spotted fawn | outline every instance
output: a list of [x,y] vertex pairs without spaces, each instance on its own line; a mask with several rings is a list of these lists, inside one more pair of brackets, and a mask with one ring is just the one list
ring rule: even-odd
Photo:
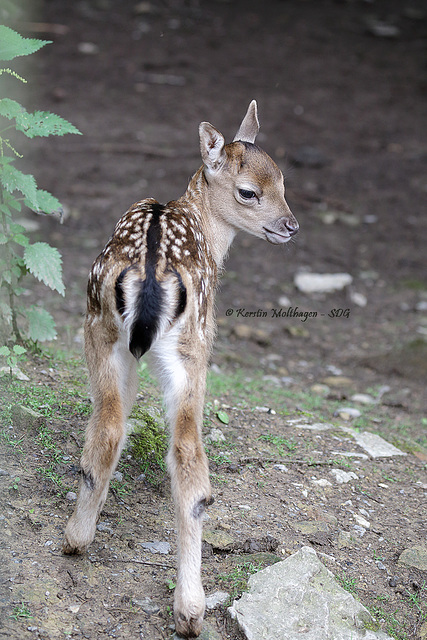
[[206,505],[212,503],[208,464],[201,437],[206,373],[215,331],[214,300],[219,271],[237,230],[242,230],[274,244],[286,243],[298,232],[298,224],[286,203],[283,175],[271,158],[254,143],[259,130],[256,101],[252,101],[232,143],[226,145],[223,135],[209,123],[203,121],[199,127],[202,167],[194,174],[183,197],[164,205],[151,198],[137,202],[120,219],[110,240],[94,263],[89,277],[85,331],[85,350],[93,398],[93,413],[87,427],[81,463],[80,489],[76,507],[66,526],[63,550],[66,554],[83,553],[94,538],[97,520],[106,499],[109,483],[126,439],[126,421],[135,400],[138,388],[137,365],[139,358],[150,349],[154,353],[162,383],[171,435],[167,459],[176,513],[178,540],[178,565],[174,604],[175,627],[178,635],[197,638],[201,631],[206,602],[200,576],[202,520]]

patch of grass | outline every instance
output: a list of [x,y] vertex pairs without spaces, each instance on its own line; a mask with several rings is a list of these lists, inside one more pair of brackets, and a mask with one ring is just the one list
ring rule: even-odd
[[162,423],[154,418],[148,411],[143,409],[136,405],[130,417],[137,423],[135,429],[130,436],[130,450],[133,457],[138,463],[148,482],[155,486],[159,485],[164,479],[166,472],[165,456],[168,448],[168,436],[167,431]]
[[21,602],[15,606],[12,613],[10,617],[16,620],[17,622],[20,618],[24,618],[28,619],[33,617],[27,605],[23,602]]
[[355,578],[351,578],[347,576],[348,575],[343,572],[335,577],[337,581],[341,587],[353,595],[357,595],[357,583]]
[[249,577],[263,568],[262,563],[244,562],[236,565],[228,574],[219,575],[219,583],[226,591],[230,593],[230,601],[232,601],[240,596],[243,592],[247,590]]
[[[297,448],[297,444],[295,442],[293,438],[289,439],[282,436],[277,436],[270,434],[264,434],[260,436],[259,435],[258,440],[267,442],[275,446],[281,456],[290,455]],[[287,451],[284,451],[286,447]]]

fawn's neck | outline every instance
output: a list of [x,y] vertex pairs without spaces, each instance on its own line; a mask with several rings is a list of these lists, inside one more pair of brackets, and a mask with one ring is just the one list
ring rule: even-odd
[[235,235],[236,231],[230,224],[226,222],[222,216],[218,215],[209,185],[204,175],[203,166],[194,175],[190,181],[185,194],[180,198],[178,202],[187,207],[197,220],[205,237],[218,268],[221,269],[224,260],[228,252]]

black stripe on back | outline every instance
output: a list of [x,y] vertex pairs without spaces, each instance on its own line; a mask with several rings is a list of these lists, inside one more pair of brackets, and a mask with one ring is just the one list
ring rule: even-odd
[[161,236],[160,217],[164,207],[157,202],[151,206],[153,214],[147,233],[146,241],[147,245],[145,264],[145,278],[142,282],[135,304],[134,321],[130,333],[129,349],[135,358],[139,358],[150,348],[158,329],[160,316],[162,310],[163,292],[161,286],[156,278],[156,267]]

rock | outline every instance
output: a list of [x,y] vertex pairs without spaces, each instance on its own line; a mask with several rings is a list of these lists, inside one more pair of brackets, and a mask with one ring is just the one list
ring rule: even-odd
[[366,307],[367,303],[367,298],[364,294],[356,292],[351,292],[350,295],[350,300],[355,304],[360,307]]
[[352,386],[354,384],[353,380],[347,377],[339,375],[332,375],[334,376],[329,376],[325,378],[322,382],[328,386],[336,388]]
[[72,502],[76,500],[77,500],[77,495],[75,492],[69,491],[65,496],[67,501]]
[[248,640],[276,640],[280,638],[292,640],[301,637],[307,640],[392,640],[382,631],[374,632],[368,628],[373,626],[373,619],[368,611],[337,583],[332,573],[321,563],[313,549],[309,547],[303,547],[300,551],[250,577],[248,584],[249,590],[229,608],[230,615],[236,620]]
[[341,290],[352,282],[353,279],[351,275],[346,273],[326,274],[322,274],[302,272],[295,275],[294,280],[294,284],[301,292],[309,294],[312,293],[329,293]]
[[294,530],[299,532],[305,535],[308,535],[321,532],[328,533],[330,529],[327,523],[325,522],[314,520],[316,521],[299,521],[295,522],[289,521],[288,523]]
[[299,428],[308,430],[317,431],[324,431],[329,430],[332,426],[331,424],[325,423],[321,423],[305,424],[304,423],[297,425]]
[[408,549],[404,550],[401,554],[398,560],[398,563],[424,571],[427,571],[427,545],[420,544]]
[[123,480],[123,473],[119,471],[115,471],[112,476],[113,479],[119,482],[122,482]]
[[226,439],[221,429],[215,428],[213,428],[209,434],[206,439],[208,442],[215,443],[222,442],[226,440]]
[[340,531],[338,537],[338,549],[347,548],[352,548],[360,544],[359,540],[353,536],[350,532]]
[[110,534],[114,533],[113,532],[113,530],[108,522],[101,522],[97,524],[96,529],[101,532],[106,532]]
[[332,483],[330,482],[325,478],[323,478],[319,479],[311,480],[312,483],[320,487],[324,488],[328,486],[332,486]]
[[262,538],[251,538],[246,540],[241,548],[244,553],[252,554],[256,553],[265,552],[270,553],[276,550],[279,545],[278,540],[268,534]]
[[261,346],[269,346],[271,343],[271,338],[268,332],[258,328],[243,324],[238,323],[233,327],[232,332],[237,338],[246,340],[250,340],[257,343]]
[[356,473],[352,472],[353,471],[347,472],[346,472],[340,469],[331,469],[330,474],[334,476],[338,484],[348,483],[349,481],[353,479],[357,480],[359,479]]
[[407,455],[406,453],[401,451],[393,445],[389,443],[379,436],[368,432],[364,432],[360,433],[348,427],[341,427],[342,430],[352,435],[359,446],[369,453],[370,456],[374,458],[381,457],[391,457],[397,455]]
[[160,606],[153,602],[153,601],[150,597],[146,597],[140,600],[132,598],[132,605],[140,607],[147,615],[152,615],[158,613],[160,610]]
[[3,375],[8,375],[12,374],[12,376],[22,381],[30,381],[30,378],[25,374],[24,374],[20,368],[16,366],[11,368],[8,366],[4,366],[0,367],[0,377]]
[[314,384],[310,387],[311,392],[321,396],[326,396],[330,393],[330,389],[327,385],[323,384],[318,383]]
[[207,530],[203,532],[203,541],[211,545],[215,550],[224,551],[229,551],[235,548],[235,541],[233,537],[225,531],[218,529],[213,530]]
[[165,555],[169,554],[171,548],[169,542],[156,541],[150,542],[140,543],[143,549],[147,550],[155,554],[159,553]]
[[291,302],[289,298],[286,296],[284,295],[278,298],[278,304],[282,307],[287,307],[291,306]]
[[7,476],[11,474],[5,470],[0,468],[0,476]]
[[369,529],[370,528],[370,524],[364,517],[359,514],[353,514],[354,519],[356,520],[357,524],[365,529]]
[[275,463],[273,468],[283,472],[288,472],[288,468],[283,464],[277,463],[276,465]]
[[367,21],[367,32],[376,37],[383,38],[395,38],[399,37],[401,33],[399,28],[392,24],[380,20],[372,19],[372,18]]
[[358,403],[367,405],[376,403],[376,400],[371,396],[367,394],[353,394],[350,399],[354,402],[358,402]]
[[14,405],[12,408],[12,421],[14,425],[21,427],[27,428],[32,428],[38,430],[46,425],[46,418],[41,414],[29,408],[19,405]]
[[230,596],[230,594],[226,592],[222,591],[217,591],[212,594],[206,597],[206,607],[208,610],[212,610],[226,603]]
[[99,48],[95,43],[89,42],[80,42],[78,45],[78,52],[85,55],[95,55],[99,54]]
[[344,407],[346,408],[341,408],[334,412],[334,416],[342,418],[344,420],[348,421],[357,418],[361,416],[361,412],[357,409],[349,407]]

